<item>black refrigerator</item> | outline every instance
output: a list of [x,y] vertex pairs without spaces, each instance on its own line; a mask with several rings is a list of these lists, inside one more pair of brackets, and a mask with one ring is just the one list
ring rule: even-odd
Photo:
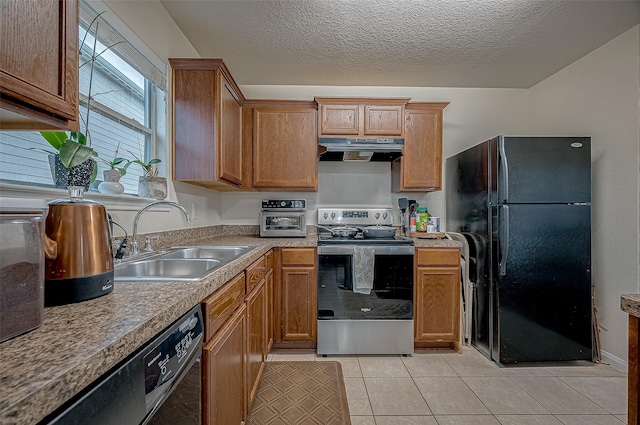
[[593,360],[593,344],[591,285],[591,142],[589,137],[522,137],[498,136],[466,150],[445,160],[447,231],[462,233],[469,244],[469,270],[474,289],[465,302],[472,305],[471,343],[489,358],[503,364],[552,361]]

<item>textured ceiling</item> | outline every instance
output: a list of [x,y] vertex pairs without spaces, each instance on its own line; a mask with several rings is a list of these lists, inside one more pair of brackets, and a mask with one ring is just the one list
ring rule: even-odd
[[640,1],[496,0],[271,0],[248,1],[186,0],[159,0],[201,56],[223,58],[237,83],[243,85],[342,85],[444,87],[492,87],[529,88],[640,22]]

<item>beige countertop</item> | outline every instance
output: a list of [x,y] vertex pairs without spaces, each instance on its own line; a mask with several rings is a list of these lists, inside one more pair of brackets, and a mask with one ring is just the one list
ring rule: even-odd
[[[238,274],[273,247],[301,247],[317,245],[316,235],[310,235],[305,238],[262,238],[255,236],[224,236],[198,240],[196,245],[256,246],[253,250],[234,261],[214,271],[199,282],[176,281],[166,282],[116,282],[112,293],[95,299],[73,304],[46,308],[44,324],[37,329],[0,344],[0,423],[4,425],[25,425],[37,423],[130,355],[225,283]],[[459,243],[447,239],[437,240],[422,239],[415,241],[415,247],[460,247]]]
[[621,297],[621,310],[627,313],[636,317],[640,318],[640,294],[623,294]]

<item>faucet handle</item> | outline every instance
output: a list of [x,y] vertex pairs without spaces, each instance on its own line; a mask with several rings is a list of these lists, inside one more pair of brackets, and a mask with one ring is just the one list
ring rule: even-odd
[[155,240],[159,240],[159,236],[157,235],[153,236],[147,236],[145,239],[145,247],[143,251],[146,252],[153,252],[152,241]]

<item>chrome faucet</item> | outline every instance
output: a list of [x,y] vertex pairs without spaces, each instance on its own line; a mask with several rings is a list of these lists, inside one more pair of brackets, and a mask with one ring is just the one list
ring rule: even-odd
[[190,217],[185,208],[180,205],[176,202],[160,200],[151,203],[140,209],[134,218],[133,225],[132,243],[132,247],[130,255],[135,255],[139,254],[139,251],[137,239],[137,228],[139,220],[142,214],[149,209],[160,204],[164,204],[172,206],[181,210],[185,217],[185,223],[190,223],[191,221]]

